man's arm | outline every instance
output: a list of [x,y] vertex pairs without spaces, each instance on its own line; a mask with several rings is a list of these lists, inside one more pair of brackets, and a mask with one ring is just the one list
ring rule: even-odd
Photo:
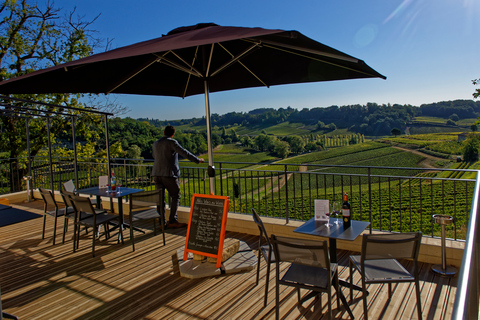
[[178,154],[187,159],[195,163],[203,163],[205,160],[203,158],[199,158],[181,146],[178,142],[179,141],[174,140],[174,149]]

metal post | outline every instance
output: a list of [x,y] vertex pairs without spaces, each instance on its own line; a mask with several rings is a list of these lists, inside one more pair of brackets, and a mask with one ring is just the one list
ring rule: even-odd
[[50,117],[47,117],[47,132],[48,144],[48,148],[50,172],[50,177],[51,189],[53,193],[54,191],[54,185],[53,174],[52,155],[51,137],[50,134]]
[[75,186],[79,187],[78,176],[78,171],[77,164],[78,166],[77,156],[76,137],[75,117],[73,115],[72,118],[72,136],[74,155],[74,168],[75,182]]
[[[28,175],[27,175],[31,180],[32,175],[31,166],[31,149],[29,135],[29,120],[30,119],[26,118],[26,129],[27,149],[27,157]],[[30,199],[33,198],[33,190],[28,187],[31,187],[31,184],[29,184],[29,180],[27,180],[27,186],[28,198],[28,202],[30,202]]]
[[369,202],[369,220],[370,224],[369,229],[369,233],[372,234],[372,227],[373,223],[372,218],[372,197],[371,178],[371,169],[369,166],[368,171],[368,184]]
[[[284,187],[285,185],[286,203],[286,222],[288,225],[289,221],[289,215],[288,192],[288,186],[287,184],[288,180],[287,165],[285,165],[285,182]],[[279,178],[278,187],[279,193],[280,195],[280,180]]]
[[445,226],[450,225],[453,221],[453,217],[451,216],[441,214],[433,215],[435,222],[441,226],[441,238],[442,244],[441,242],[442,265],[438,264],[431,267],[433,272],[443,276],[454,276],[457,271],[454,267],[447,266],[446,261],[446,245],[445,243],[446,239]]
[[206,116],[207,138],[208,160],[209,167],[210,191],[211,194],[215,194],[215,177],[210,175],[214,173],[213,156],[213,148],[211,138],[211,129],[210,114],[209,91],[209,87],[208,80],[204,79],[205,98]]

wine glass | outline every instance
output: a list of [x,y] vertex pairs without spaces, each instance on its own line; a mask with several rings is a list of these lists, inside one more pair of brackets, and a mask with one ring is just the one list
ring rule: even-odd
[[339,225],[340,223],[340,219],[338,217],[339,214],[341,209],[341,203],[338,201],[334,201],[333,208],[333,212],[335,215],[336,219],[334,223],[335,225]]
[[[331,213],[335,212],[334,211],[334,202],[330,202],[330,210],[326,212],[325,213],[325,214],[327,217],[328,218],[330,217]],[[329,218],[327,221],[325,224],[326,227],[329,228],[333,226],[333,224],[331,224]]]
[[117,192],[119,195],[120,191],[120,187],[122,186],[122,180],[120,179],[118,179],[116,185],[117,183]]

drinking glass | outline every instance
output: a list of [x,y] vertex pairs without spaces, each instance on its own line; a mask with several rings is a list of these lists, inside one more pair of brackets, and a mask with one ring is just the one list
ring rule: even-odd
[[120,187],[122,186],[122,181],[123,180],[119,179],[117,181],[117,192],[119,195],[120,191]]
[[[328,219],[330,217],[331,213],[335,212],[334,211],[333,206],[334,208],[334,202],[330,202],[330,209],[329,211],[325,213]],[[325,224],[326,227],[329,228],[333,226],[334,225],[330,223],[330,220],[328,220]]]
[[338,217],[339,214],[342,206],[340,202],[338,201],[334,201],[333,208],[333,212],[336,218],[336,219],[334,223],[335,225],[339,225],[340,223],[340,219]]

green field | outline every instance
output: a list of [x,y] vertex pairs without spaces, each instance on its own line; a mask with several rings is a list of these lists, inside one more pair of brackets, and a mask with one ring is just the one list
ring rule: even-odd
[[[371,204],[373,216],[372,228],[377,229],[397,231],[412,231],[421,230],[425,233],[439,236],[440,228],[432,222],[431,213],[437,213],[438,204],[442,203],[443,213],[456,216],[457,222],[456,229],[453,225],[447,228],[448,237],[461,238],[465,236],[470,204],[473,194],[473,182],[450,181],[442,182],[431,178],[475,179],[475,173],[454,172],[450,171],[441,172],[421,170],[420,164],[427,157],[391,147],[390,143],[402,143],[421,147],[457,143],[455,134],[439,134],[392,138],[382,142],[369,141],[361,144],[333,148],[323,151],[313,152],[279,160],[263,152],[252,153],[238,145],[226,145],[215,151],[214,161],[218,170],[218,162],[252,162],[256,165],[238,164],[222,164],[222,176],[216,178],[216,188],[231,198],[230,211],[249,213],[251,207],[255,207],[264,215],[284,218],[288,207],[289,219],[307,220],[313,215],[313,199],[338,199],[342,192],[349,192],[355,218],[367,220]],[[479,164],[458,163],[445,160],[444,168],[449,166],[453,169],[476,169]],[[185,186],[189,190],[207,190],[205,183],[189,179]],[[343,167],[330,167],[336,164]],[[402,170],[401,167],[414,169]],[[394,167],[399,169],[385,168],[381,167]],[[412,178],[394,178],[408,176]],[[372,177],[368,178],[369,171]]]

